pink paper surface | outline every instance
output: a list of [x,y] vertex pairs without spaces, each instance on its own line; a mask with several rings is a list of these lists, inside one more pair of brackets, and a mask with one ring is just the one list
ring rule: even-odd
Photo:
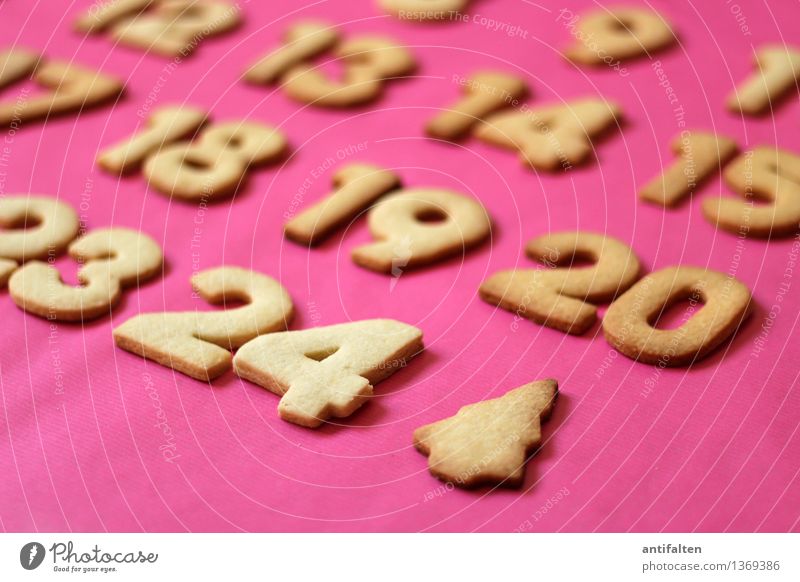
[[[767,43],[800,43],[800,24],[794,2],[678,3],[661,0],[650,3],[674,25],[681,43],[661,53],[625,65],[627,77],[607,68],[578,68],[559,53],[573,38],[558,14],[562,6],[578,14],[589,1],[476,0],[463,21],[427,26],[386,17],[374,1],[240,2],[245,21],[236,32],[209,39],[181,63],[73,32],[72,22],[92,2],[3,2],[0,11],[3,45],[24,47],[127,79],[126,95],[117,104],[5,132],[0,194],[44,193],[74,204],[88,229],[113,225],[141,229],[163,244],[167,265],[164,277],[127,293],[112,315],[84,325],[52,323],[20,311],[4,290],[0,296],[0,526],[6,531],[513,531],[797,531],[800,517],[800,459],[797,320],[796,241],[743,239],[718,231],[701,216],[700,200],[728,190],[715,176],[687,203],[670,212],[638,202],[635,191],[673,160],[669,142],[684,129],[705,129],[734,137],[743,149],[765,143],[800,152],[797,95],[783,101],[773,116],[743,119],[724,110],[725,97],[752,70],[752,47]],[[298,313],[291,330],[376,317],[394,318],[422,328],[428,349],[406,368],[376,387],[375,399],[341,423],[310,431],[278,419],[276,396],[229,373],[208,386],[114,347],[111,330],[138,312],[211,308],[191,296],[189,279],[194,271],[226,263],[250,267],[279,279],[291,293]],[[648,271],[678,264],[705,266],[734,275],[754,291],[756,312],[730,344],[690,369],[665,369],[635,363],[612,350],[597,325],[582,338],[523,321],[478,299],[477,286],[494,270],[529,264],[521,249],[534,236],[570,228],[607,233],[632,245]],[[334,167],[358,160],[394,169],[408,187],[437,186],[465,192],[483,201],[495,224],[491,241],[462,257],[392,279],[354,266],[348,252],[370,238],[363,219],[312,252],[283,239],[282,223],[296,196],[303,206],[327,194]],[[137,111],[183,101],[210,110],[213,120],[253,119],[281,127],[294,152],[285,164],[256,170],[236,198],[203,209],[154,193],[139,174],[119,180],[97,169],[95,154],[143,126]],[[625,125],[597,144],[597,162],[553,176],[523,168],[516,155],[470,139],[453,146],[423,138],[424,122],[460,94],[453,77],[479,69],[505,70],[525,77],[536,105],[598,94],[623,106]],[[496,396],[531,379],[558,378],[562,394],[521,490],[451,490],[428,474],[426,459],[410,445],[414,428],[453,414],[464,404]],[[302,107],[279,92],[238,82],[244,67],[275,46],[286,26],[302,17],[338,23],[347,34],[386,34],[411,47],[420,65],[416,77],[391,84],[379,102],[347,112]],[[63,258],[57,262],[67,281],[75,281],[75,264]],[[678,102],[669,103],[665,84],[672,88]],[[667,83],[653,69],[660,60]]]

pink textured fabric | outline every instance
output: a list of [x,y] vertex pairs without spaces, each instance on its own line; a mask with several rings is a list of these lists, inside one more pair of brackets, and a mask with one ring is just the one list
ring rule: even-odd
[[[4,136],[0,193],[47,193],[74,204],[89,229],[113,224],[141,229],[162,243],[168,266],[164,277],[127,294],[113,315],[82,326],[52,323],[19,311],[5,291],[0,294],[0,525],[4,530],[247,531],[796,531],[800,517],[798,347],[793,334],[800,308],[794,240],[744,240],[718,231],[701,217],[700,201],[728,190],[717,175],[674,212],[639,203],[635,191],[673,159],[669,144],[683,129],[705,129],[734,137],[743,148],[767,143],[800,152],[797,96],[790,96],[772,116],[743,119],[724,110],[726,94],[752,71],[752,47],[800,39],[794,3],[737,0],[737,4],[651,2],[674,25],[681,42],[667,51],[613,69],[575,67],[559,54],[572,38],[561,4],[577,14],[592,2],[476,1],[463,19],[438,26],[399,21],[382,13],[376,2],[324,1],[305,7],[293,2],[241,2],[245,22],[235,32],[203,42],[194,55],[179,62],[118,46],[102,35],[83,38],[71,25],[91,1],[5,2],[0,7],[1,44],[21,46],[127,78],[126,96],[115,105],[28,126]],[[251,267],[283,281],[299,312],[292,329],[377,317],[395,318],[423,328],[427,351],[376,389],[375,399],[341,424],[310,431],[279,420],[276,396],[229,373],[208,386],[113,347],[111,329],[139,312],[212,308],[192,298],[188,279],[195,270],[225,263]],[[528,264],[521,250],[532,236],[568,228],[608,233],[632,245],[648,271],[676,264],[702,265],[734,275],[754,290],[757,311],[731,344],[691,369],[663,370],[629,361],[609,348],[597,326],[583,337],[572,337],[514,317],[479,300],[479,283],[494,270]],[[354,266],[348,252],[370,238],[363,219],[312,252],[283,239],[284,213],[326,195],[333,169],[349,161],[366,161],[396,170],[408,187],[435,186],[463,191],[483,201],[495,224],[493,239],[464,257],[391,279]],[[254,171],[237,198],[203,208],[170,200],[149,189],[141,174],[118,180],[96,168],[96,153],[138,129],[148,108],[184,102],[210,109],[213,121],[249,118],[278,126],[287,134],[294,154],[283,164]],[[525,169],[514,154],[470,139],[454,146],[423,138],[424,122],[460,94],[455,78],[479,69],[501,69],[524,76],[532,90],[531,105],[601,94],[624,108],[626,124],[597,144],[597,162],[553,176]],[[453,491],[428,475],[426,459],[410,446],[413,428],[455,413],[462,406],[545,376],[559,379],[562,394],[521,491]],[[301,107],[280,92],[239,82],[244,67],[275,46],[287,25],[303,17],[338,23],[347,34],[387,34],[410,46],[419,62],[418,76],[390,84],[380,102],[346,112]],[[57,262],[68,281],[75,281],[75,265],[64,257]]]

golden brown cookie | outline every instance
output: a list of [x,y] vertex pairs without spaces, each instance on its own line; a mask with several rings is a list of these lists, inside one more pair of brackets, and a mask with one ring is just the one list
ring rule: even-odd
[[39,61],[40,56],[24,49],[15,48],[10,50],[0,51],[0,90],[28,77],[34,72]]
[[401,190],[382,199],[368,214],[368,225],[375,242],[354,248],[351,255],[355,263],[370,270],[398,276],[406,269],[427,265],[464,252],[485,240],[491,232],[491,222],[483,206],[476,200],[450,190],[418,188]]
[[466,135],[477,122],[500,109],[514,105],[527,94],[527,87],[522,79],[504,72],[485,71],[475,73],[469,77],[463,85],[464,97],[452,106],[436,115],[426,126],[427,135],[444,140],[456,140]]
[[12,274],[8,283],[10,293],[15,303],[25,311],[51,320],[68,321],[83,321],[106,315],[120,300],[123,288],[137,285],[160,273],[163,260],[161,249],[155,241],[140,232],[122,228],[95,229],[70,245],[68,251],[73,258],[82,264],[77,275],[80,285],[74,286],[64,284],[57,269],[43,262],[31,260]]
[[156,2],[158,0],[107,0],[103,2],[96,2],[75,21],[75,29],[81,32],[90,33],[98,32],[107,29],[110,25],[132,16],[137,15]]
[[758,70],[729,95],[727,105],[731,111],[749,115],[756,115],[765,113],[773,109],[779,99],[786,95],[790,90],[795,89],[800,78],[800,50],[786,46],[765,46],[756,50],[755,59]]
[[[549,268],[499,271],[480,284],[479,295],[487,302],[513,312],[519,317],[530,319],[540,324],[572,334],[583,334],[597,321],[597,304],[605,303],[626,290],[636,281],[640,268],[640,263],[632,249],[620,241],[609,236],[583,232],[561,232],[535,238],[528,243],[526,250],[529,257],[542,263]],[[575,258],[588,260],[594,263],[589,267],[570,267]]]
[[558,394],[558,381],[549,379],[531,382],[508,392],[502,397],[463,406],[455,416],[418,428],[414,433],[414,446],[428,458],[429,470],[435,477],[458,486],[468,488],[482,485],[521,486],[524,479],[525,465],[531,454],[542,443],[541,424],[549,418]]
[[632,7],[601,7],[587,12],[577,20],[577,26],[573,33],[576,42],[565,50],[566,57],[575,62],[590,65],[610,64],[609,61],[622,61],[651,54],[674,43],[676,39],[668,23],[656,12],[642,8]]
[[484,122],[477,125],[473,134],[485,142],[502,147],[519,151],[523,163],[537,169],[550,171],[565,170],[588,160],[594,151],[592,139],[600,136],[621,121],[622,113],[616,105],[600,99],[589,98],[570,102],[565,105],[548,106],[522,110],[502,111],[488,116]]
[[211,304],[224,304],[228,301],[243,301],[246,305],[221,311],[205,312],[196,311],[141,314],[133,317],[113,331],[115,343],[121,348],[202,381],[210,381],[231,368],[231,351],[259,335],[285,329],[293,317],[294,309],[288,293],[277,281],[260,273],[232,266],[224,266],[198,272],[192,279],[192,284],[198,295]]
[[[621,353],[637,361],[664,366],[687,366],[706,356],[734,334],[738,327],[748,316],[752,307],[751,293],[747,287],[736,279],[715,271],[686,266],[666,268],[647,275],[611,304],[603,319],[603,331],[608,342]],[[672,304],[686,299],[696,307],[690,318],[676,329],[657,329],[654,325],[660,315]]]
[[333,176],[334,192],[322,200],[314,204],[287,222],[284,229],[287,238],[299,243],[311,246],[318,244],[347,222],[354,219],[384,194],[399,187],[400,183],[399,177],[392,172],[370,164],[354,163],[341,167]]
[[800,228],[800,156],[786,151],[768,147],[759,147],[739,156],[724,170],[724,177],[730,188],[743,198],[717,197],[704,199],[702,209],[706,218],[720,228],[738,234],[765,238],[794,235]]
[[317,427],[331,417],[345,417],[350,415],[373,395],[373,386],[406,365],[407,361],[423,349],[422,332],[414,327],[397,321],[376,319],[302,330],[264,335],[242,346],[234,358],[234,367],[237,375],[267,389],[281,397],[278,410],[282,419],[302,426]]
[[667,207],[673,207],[688,195],[693,193],[700,183],[730,161],[737,153],[738,147],[732,139],[706,132],[687,132],[673,139],[672,150],[679,158],[661,174],[646,184],[639,192],[640,199]]

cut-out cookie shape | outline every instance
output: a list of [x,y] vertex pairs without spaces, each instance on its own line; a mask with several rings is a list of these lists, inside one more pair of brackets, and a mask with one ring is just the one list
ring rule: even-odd
[[550,417],[558,392],[556,380],[548,379],[529,383],[510,391],[500,398],[479,402],[462,407],[455,416],[418,428],[414,433],[414,446],[428,458],[429,470],[435,477],[458,486],[468,488],[484,485],[521,486],[524,479],[525,465],[532,452],[539,446],[542,438],[541,424]]
[[15,303],[25,311],[51,320],[68,321],[88,320],[108,314],[121,298],[123,288],[137,285],[160,273],[163,260],[161,249],[155,241],[140,232],[122,228],[96,229],[72,243],[67,250],[70,256],[83,265],[78,271],[79,286],[73,286],[63,283],[58,270],[44,262],[30,261],[13,273],[8,284],[10,293]]
[[406,365],[407,361],[423,349],[422,332],[415,327],[393,320],[368,320],[303,330],[271,334],[259,337],[243,346],[234,357],[234,367],[237,375],[267,389],[281,397],[278,409],[281,419],[307,427],[317,427],[331,417],[345,417],[350,415],[373,395],[373,386]]
[[142,49],[169,57],[185,57],[192,53],[201,42],[209,37],[220,35],[235,28],[240,22],[239,7],[223,0],[113,0],[92,7],[76,21],[75,26],[78,31],[92,33],[107,31],[110,37],[120,44]]
[[463,84],[464,97],[448,109],[436,115],[426,126],[426,132],[433,137],[446,140],[456,140],[466,135],[481,120],[500,109],[516,105],[528,92],[527,87],[522,79],[504,72],[485,71],[474,73]]
[[[768,147],[758,147],[737,157],[725,170],[723,175],[730,188],[743,198],[716,197],[703,200],[702,209],[706,218],[720,228],[738,234],[766,238],[770,237],[791,236],[800,229],[800,156],[787,151]],[[754,198],[759,200],[759,204],[754,203]]]
[[43,260],[61,254],[78,234],[80,226],[78,215],[71,206],[54,198],[43,196],[19,195],[0,198],[0,288],[4,287],[12,273],[20,263],[30,260]]
[[[11,83],[21,81],[33,72],[33,80],[47,91],[29,96],[25,96],[0,103],[0,127],[16,124],[20,125],[31,121],[84,110],[101,104],[119,96],[123,90],[123,83],[111,76],[70,63],[57,61],[34,62],[31,54],[12,51],[9,57],[7,52],[6,62],[11,62],[12,66],[0,79],[0,88]],[[0,55],[0,66],[4,60]]]
[[157,109],[151,116],[144,130],[102,152],[98,158],[100,166],[110,172],[117,174],[128,172],[141,166],[143,173],[152,187],[165,195],[188,201],[209,201],[234,194],[244,183],[251,168],[276,162],[284,156],[288,146],[285,135],[276,128],[255,122],[239,121],[211,124],[200,131],[207,117],[202,110],[185,106],[168,106]]
[[[610,305],[603,319],[603,331],[608,342],[621,353],[637,361],[664,366],[686,366],[706,356],[732,336],[751,311],[752,303],[750,290],[736,279],[721,273],[694,267],[680,266],[666,268],[646,276]],[[703,303],[682,325],[674,329],[663,330],[653,327],[662,312],[681,300],[689,300],[692,305]]]
[[10,50],[0,51],[0,91],[4,88],[28,77],[34,72],[39,61],[39,55],[23,49],[14,48]]
[[502,147],[519,151],[522,162],[534,168],[549,171],[566,170],[587,161],[593,153],[592,139],[601,135],[621,121],[622,113],[618,106],[600,99],[583,99],[560,105],[499,112],[487,117],[485,122],[475,126],[474,135],[485,142]]
[[796,87],[800,78],[800,50],[792,47],[780,46],[766,46],[758,49],[755,54],[755,60],[758,70],[729,95],[727,105],[731,111],[749,115],[756,115],[765,113],[773,109],[777,102],[792,89]]
[[461,253],[485,240],[491,232],[491,222],[485,209],[478,201],[448,190],[434,189],[405,189],[384,198],[368,213],[368,227],[376,242],[357,247],[351,253],[355,263],[370,270],[398,276],[406,269],[430,264]]
[[[614,61],[622,61],[651,54],[674,43],[676,39],[669,25],[659,14],[646,9],[631,7],[620,7],[610,8],[602,7],[595,10],[591,10],[580,16],[567,20],[567,25],[576,27],[573,32],[576,42],[565,50],[566,57],[575,62],[590,65],[613,64]],[[563,11],[559,19],[564,19],[564,13],[569,11]]]
[[285,233],[288,238],[299,243],[311,246],[318,244],[342,226],[356,217],[384,194],[399,187],[400,181],[397,175],[392,172],[370,164],[353,163],[342,167],[333,175],[332,181],[335,191],[324,199],[304,210],[285,224]]
[[[280,84],[287,95],[299,102],[325,107],[350,107],[371,102],[381,95],[386,82],[411,73],[416,65],[411,53],[391,39],[373,36],[364,36],[342,41],[334,28],[327,24],[315,22],[301,22],[290,27],[284,38],[284,45],[254,64],[244,75],[246,80],[260,84]],[[309,60],[333,50],[333,56],[340,61],[344,69],[341,80],[334,80]]]
[[[536,238],[527,243],[526,252],[530,258],[541,262],[549,268],[500,271],[483,282],[479,289],[480,297],[489,303],[513,312],[517,315],[564,332],[579,335],[588,331],[597,320],[597,309],[595,305],[608,302],[634,284],[640,270],[640,262],[630,247],[611,237],[585,232],[561,232]],[[594,264],[590,267],[570,267],[575,258],[589,260]]]
[[202,381],[210,381],[230,369],[232,360],[231,350],[236,349],[259,335],[285,329],[295,313],[288,291],[274,279],[256,272],[232,266],[224,266],[198,272],[192,279],[192,285],[200,297],[212,304],[224,304],[228,301],[242,301],[247,305],[222,311],[200,312],[147,313],[135,316],[114,330],[113,335],[118,347]]
[[687,132],[675,138],[672,144],[672,150],[679,158],[662,173],[644,186],[639,193],[641,199],[666,207],[673,207],[696,189],[701,182],[719,170],[735,156],[738,150],[736,143],[731,139],[706,132]]
[[467,8],[470,0],[377,0],[383,10],[401,20],[416,21],[439,21],[452,19]]

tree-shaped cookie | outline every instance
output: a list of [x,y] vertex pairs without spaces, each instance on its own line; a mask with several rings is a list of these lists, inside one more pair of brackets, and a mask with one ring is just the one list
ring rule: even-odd
[[502,397],[472,404],[462,407],[455,416],[418,428],[414,433],[414,446],[428,458],[430,472],[439,479],[463,487],[472,487],[490,484],[518,487],[523,483],[526,460],[541,441],[541,423],[549,418],[558,393],[558,381],[547,379],[532,382],[511,390]]

